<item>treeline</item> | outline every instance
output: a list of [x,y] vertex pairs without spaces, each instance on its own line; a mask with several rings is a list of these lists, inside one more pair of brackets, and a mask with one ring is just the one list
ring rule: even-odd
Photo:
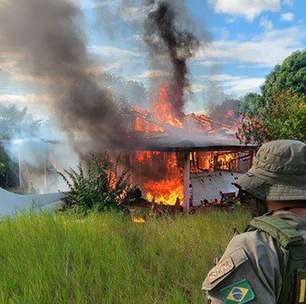
[[[239,100],[231,99],[226,100],[220,105],[216,105],[210,114],[215,120],[231,123],[240,118],[239,130],[237,135],[241,142],[248,143],[256,143],[260,144],[266,141],[281,139],[294,139],[306,142],[306,51],[298,51],[286,58],[282,64],[276,65],[271,73],[267,75],[264,83],[260,90],[260,93],[250,93]],[[229,116],[231,108],[234,112]]]
[[241,103],[241,112],[245,115],[242,126],[240,131],[246,142],[263,142],[268,140],[285,139],[294,139],[306,142],[306,51],[298,51],[289,56],[281,65],[277,65],[267,77],[264,84],[261,88],[261,94],[251,93],[245,96]]

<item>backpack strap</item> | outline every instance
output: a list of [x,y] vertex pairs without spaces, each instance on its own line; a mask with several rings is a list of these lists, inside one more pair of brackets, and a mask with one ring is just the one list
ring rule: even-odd
[[257,229],[266,232],[279,242],[282,247],[287,249],[290,245],[300,245],[304,243],[303,236],[292,226],[285,220],[278,217],[272,216],[262,216],[253,219],[250,223],[248,230],[252,230]]

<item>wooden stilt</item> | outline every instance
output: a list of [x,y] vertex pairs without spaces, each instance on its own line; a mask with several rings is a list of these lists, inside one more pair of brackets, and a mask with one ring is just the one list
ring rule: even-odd
[[189,212],[190,206],[190,198],[189,187],[191,182],[190,177],[190,152],[185,152],[184,155],[184,210],[187,214]]

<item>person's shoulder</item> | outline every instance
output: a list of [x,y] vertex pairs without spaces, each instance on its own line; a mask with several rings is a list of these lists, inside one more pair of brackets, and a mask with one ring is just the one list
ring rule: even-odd
[[275,243],[273,239],[270,235],[263,231],[254,230],[252,231],[248,231],[237,235],[232,238],[227,247],[225,253],[229,254],[239,248],[243,248],[247,252],[248,256],[252,256],[254,254],[259,255],[264,255],[271,250],[275,252]]
[[[203,284],[203,289],[207,290],[218,284],[221,280],[230,275],[232,272],[237,271],[238,268],[247,261],[250,260],[258,259],[259,255],[265,255],[265,250],[269,248],[268,242],[269,236],[262,232],[256,231],[250,231],[235,235],[229,243],[222,257],[215,267],[213,267],[207,276]],[[210,286],[211,283],[215,283]]]
[[[216,266],[211,269],[202,285],[202,289],[206,291],[211,298],[215,299],[223,299],[226,295],[230,297],[230,287],[237,287],[237,290],[249,290],[249,298],[265,299],[271,299],[271,303],[273,303],[272,299],[274,294],[269,287],[274,285],[276,276],[279,276],[278,259],[272,238],[267,234],[258,230],[255,230],[242,233],[233,237],[227,247],[223,256]],[[263,303],[256,301],[253,303]],[[261,294],[259,290],[263,290]]]

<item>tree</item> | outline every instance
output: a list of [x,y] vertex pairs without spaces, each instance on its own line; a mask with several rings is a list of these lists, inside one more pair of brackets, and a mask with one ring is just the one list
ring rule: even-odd
[[262,88],[262,96],[265,100],[267,102],[271,101],[273,97],[278,95],[282,92],[290,91],[294,94],[301,96],[306,96],[306,51],[299,51],[294,53],[284,60],[284,61],[281,65],[277,65],[271,73],[267,76],[264,84]]
[[281,65],[277,65],[271,73],[267,76],[264,84],[261,89],[261,94],[251,93],[247,95],[242,99],[241,104],[242,119],[238,134],[239,139],[243,142],[250,143],[261,143],[269,140],[284,139],[293,139],[306,141],[306,51],[294,53],[286,59]]
[[32,116],[28,113],[26,108],[19,109],[14,105],[7,105],[0,104],[0,139],[2,142],[0,146],[0,186],[4,188],[14,187],[18,174],[18,167],[14,160],[10,158],[6,150],[5,142],[14,139],[22,139],[35,136],[38,132],[41,121],[34,120]]

